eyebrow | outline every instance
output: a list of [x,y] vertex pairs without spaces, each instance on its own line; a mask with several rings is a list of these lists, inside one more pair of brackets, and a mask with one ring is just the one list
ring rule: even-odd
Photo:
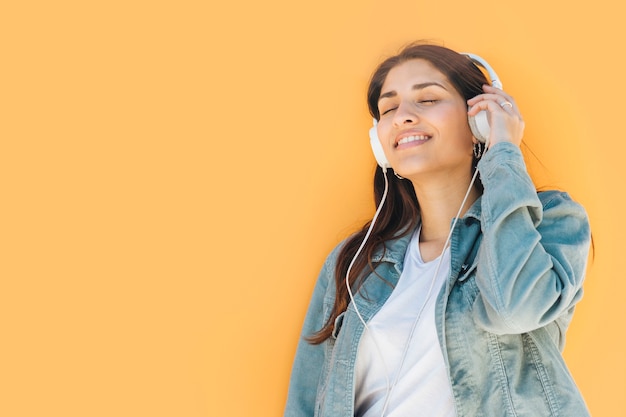
[[[446,90],[446,89],[442,84],[435,82],[426,82],[422,83],[416,84],[412,86],[412,90],[420,90],[430,86],[437,86]],[[381,94],[378,100],[379,101],[385,98],[389,98],[394,97],[397,95],[397,91],[390,91],[383,94]]]

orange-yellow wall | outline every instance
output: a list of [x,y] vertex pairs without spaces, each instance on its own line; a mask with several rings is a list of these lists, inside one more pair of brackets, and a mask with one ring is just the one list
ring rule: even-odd
[[594,416],[622,416],[626,391],[624,241],[626,227],[620,217],[626,178],[624,123],[623,43],[626,31],[618,1],[606,0],[579,4],[531,0],[522,2],[381,0],[253,1],[62,1],[6,1],[0,11],[0,214],[0,416],[186,416],[278,416],[282,410],[298,332],[317,273],[328,250],[372,215],[371,177],[374,164],[367,142],[366,82],[376,62],[412,39],[430,39],[458,50],[476,52],[490,61],[524,113],[529,166],[538,184],[566,189],[588,209],[595,239],[595,260],[589,271],[585,294],[568,335],[566,358]]

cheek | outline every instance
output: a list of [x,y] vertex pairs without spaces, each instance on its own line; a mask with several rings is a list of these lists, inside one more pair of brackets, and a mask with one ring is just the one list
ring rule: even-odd
[[389,142],[388,138],[390,130],[389,126],[387,125],[389,124],[384,121],[382,121],[378,123],[377,128],[377,134],[380,141],[383,147],[387,147]]
[[445,135],[453,139],[450,142],[454,148],[464,155],[473,155],[473,136],[466,118],[457,118],[454,124],[449,124]]
[[455,134],[463,143],[467,142],[471,147],[473,136],[469,124],[467,115],[464,113],[456,116],[456,121],[457,121],[454,125]]

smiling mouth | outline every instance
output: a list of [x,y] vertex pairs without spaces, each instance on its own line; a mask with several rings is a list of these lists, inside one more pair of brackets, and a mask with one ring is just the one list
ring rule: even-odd
[[413,136],[408,136],[403,138],[399,141],[398,142],[396,146],[402,145],[408,143],[418,141],[425,141],[429,139],[430,138],[429,136],[421,135],[411,135]]

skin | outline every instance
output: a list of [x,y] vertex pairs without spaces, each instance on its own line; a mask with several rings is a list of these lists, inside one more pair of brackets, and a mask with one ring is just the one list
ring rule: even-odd
[[[484,93],[466,102],[442,73],[426,60],[415,59],[405,62],[391,69],[383,85],[378,105],[381,116],[378,125],[378,135],[386,156],[395,172],[413,183],[420,206],[422,226],[420,237],[420,252],[425,262],[434,259],[441,254],[449,229],[451,220],[456,214],[471,181],[473,145],[477,141],[472,135],[468,122],[468,115],[475,115],[482,110],[487,110],[490,123],[490,147],[500,142],[510,142],[519,146],[523,135],[524,124],[519,114],[514,100],[502,90],[489,86],[483,86]],[[474,186],[460,215],[466,211],[479,196],[479,192]],[[407,136],[420,139],[405,143]],[[507,101],[512,105],[500,106]]]

